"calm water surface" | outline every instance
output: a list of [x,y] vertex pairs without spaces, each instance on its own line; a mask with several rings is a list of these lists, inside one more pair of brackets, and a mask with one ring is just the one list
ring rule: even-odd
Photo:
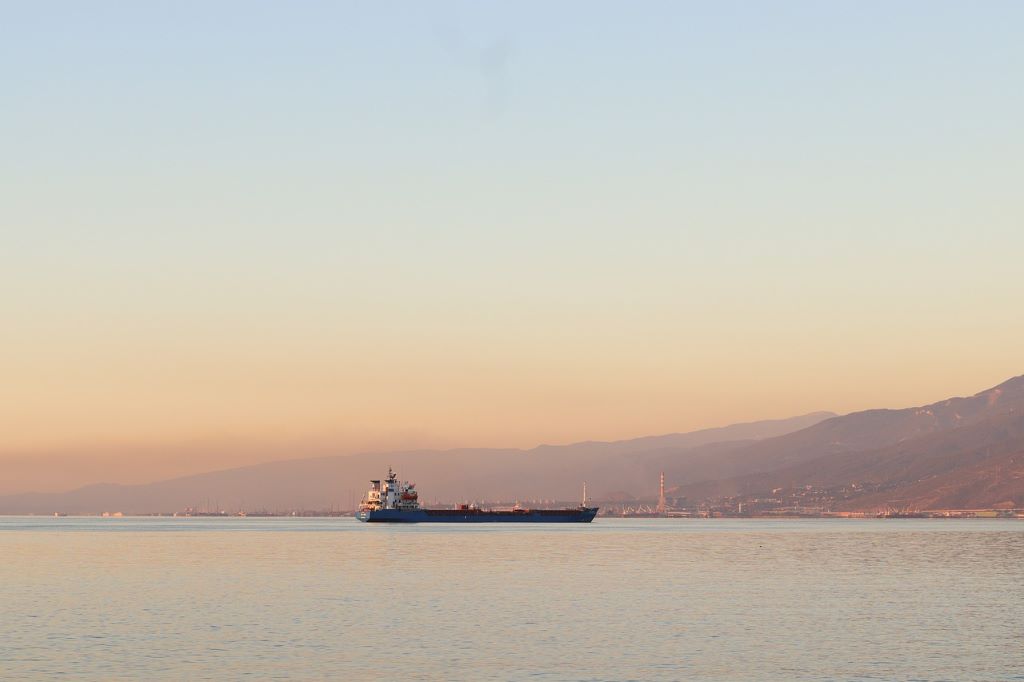
[[271,678],[525,680],[1024,680],[1024,522],[909,520],[598,520],[588,526],[385,526],[360,524],[351,519],[132,519],[0,517],[0,678],[199,679]]

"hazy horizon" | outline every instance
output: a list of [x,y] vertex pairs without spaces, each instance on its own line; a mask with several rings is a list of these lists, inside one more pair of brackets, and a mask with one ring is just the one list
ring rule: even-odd
[[0,261],[2,335],[0,407],[0,493],[73,487],[76,482],[137,482],[287,457],[428,447],[510,447],[638,437],[817,412],[912,406],[983,390],[1022,372],[1024,325],[1016,280],[1024,239],[1019,181],[1024,174],[1022,4],[887,3],[762,5],[651,3],[644,12],[611,3],[480,5],[181,3],[162,5],[101,2],[11,6],[0,29],[0,74],[6,83]]
[[[17,486],[9,490],[0,485],[0,495],[30,492],[62,492],[97,483],[131,484],[148,483],[171,478],[272,462],[311,458],[406,452],[422,450],[528,450],[548,446],[563,446],[592,442],[611,442],[709,430],[763,421],[784,421],[814,414],[834,414],[826,411],[817,411],[803,415],[791,415],[787,418],[756,420],[709,426],[685,431],[634,435],[619,439],[582,439],[560,443],[555,442],[520,445],[413,443],[350,449],[344,449],[345,440],[332,441],[298,440],[294,442],[238,441],[211,442],[203,441],[179,444],[145,445],[116,444],[69,452],[46,452],[7,456],[8,468],[4,483],[11,481]],[[181,453],[201,453],[216,454],[215,464],[204,466],[202,462],[180,462]],[[141,461],[141,467],[126,470],[125,459],[133,456]]]

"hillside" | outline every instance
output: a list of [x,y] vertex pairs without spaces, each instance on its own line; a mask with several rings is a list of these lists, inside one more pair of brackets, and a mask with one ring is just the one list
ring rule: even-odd
[[[962,475],[964,488],[977,488],[981,472],[996,473],[992,466],[998,462],[1012,463],[1014,456],[1024,454],[1024,413],[1014,413],[994,416],[965,427],[954,428],[874,450],[828,455],[773,471],[683,486],[681,492],[692,499],[705,499],[737,495],[750,496],[767,496],[774,489],[809,485],[818,488],[836,488],[855,484],[868,491],[884,488],[885,492],[868,492],[840,507],[846,509],[859,509],[896,504],[905,498],[919,508],[932,508],[959,488],[958,477]],[[1024,479],[1017,482],[1008,479],[992,489],[997,499],[977,492],[965,495],[977,506],[990,506],[1016,495],[1024,505]]]
[[[744,462],[760,456],[762,470],[730,477],[710,478],[681,486],[680,494],[698,500],[737,496],[769,496],[772,490],[809,486],[822,489],[857,487],[836,509],[868,511],[888,507],[923,509],[1024,507],[1024,408],[1024,378],[1019,377],[969,398],[956,398],[927,406],[896,411],[873,411],[832,418],[803,431],[743,447],[726,456],[730,466],[741,467]],[[860,436],[859,429],[869,422],[879,427],[868,437]],[[889,439],[894,441],[876,448],[863,446]],[[769,470],[770,464],[787,461],[794,463]],[[827,442],[831,434],[842,434],[842,438]]]
[[[739,446],[730,451],[682,461],[667,453],[648,462],[649,466],[664,468],[668,477],[684,486],[690,496],[704,497],[706,492],[729,490],[745,484],[744,476],[769,472],[790,471],[789,480],[811,484],[828,462],[837,466],[852,459],[841,457],[848,453],[880,452],[879,458],[871,460],[875,466],[884,466],[891,447],[920,439],[926,448],[929,436],[954,432],[1003,417],[1024,414],[1024,376],[1020,376],[970,397],[952,398],[924,406],[901,409],[874,409],[827,419],[800,431]],[[713,481],[721,482],[716,485],[695,485]],[[809,466],[801,469],[798,465],[812,462]],[[861,457],[852,457],[853,461],[861,461]]]

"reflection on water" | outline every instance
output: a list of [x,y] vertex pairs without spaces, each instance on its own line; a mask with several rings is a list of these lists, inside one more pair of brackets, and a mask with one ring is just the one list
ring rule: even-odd
[[1024,679],[1024,522],[912,520],[598,520],[590,526],[374,526],[347,519],[109,519],[0,517],[0,678],[37,677],[183,679],[254,677],[431,679],[736,680],[920,679],[983,680]]

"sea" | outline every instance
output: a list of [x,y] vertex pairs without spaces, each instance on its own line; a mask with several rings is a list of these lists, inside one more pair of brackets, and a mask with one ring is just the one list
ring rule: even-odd
[[140,680],[328,679],[341,680],[1024,680],[1024,520],[852,519],[596,519],[592,524],[376,525],[345,518],[172,518],[0,517],[0,679]]

